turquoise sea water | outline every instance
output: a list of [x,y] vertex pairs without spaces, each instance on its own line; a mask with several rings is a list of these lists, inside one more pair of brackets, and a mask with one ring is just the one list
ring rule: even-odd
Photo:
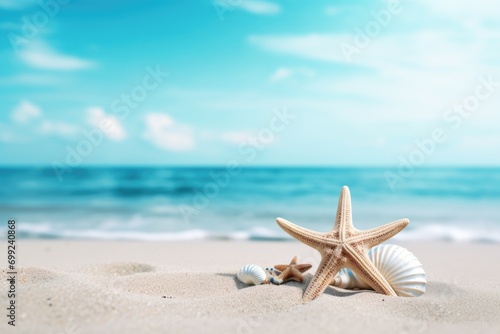
[[[0,168],[0,219],[17,219],[19,238],[44,238],[154,240],[241,239],[264,239],[281,240],[290,238],[275,223],[275,217],[283,217],[297,224],[319,231],[328,231],[332,226],[340,190],[343,185],[348,185],[351,191],[354,225],[360,229],[372,228],[407,216],[411,224],[397,238],[410,239],[491,242],[500,242],[500,168],[428,168],[416,170],[392,189],[384,176],[391,169],[381,168],[246,168],[229,173],[226,168],[135,168],[89,168],[75,169],[60,181],[51,168]],[[5,223],[1,231],[6,232]]]

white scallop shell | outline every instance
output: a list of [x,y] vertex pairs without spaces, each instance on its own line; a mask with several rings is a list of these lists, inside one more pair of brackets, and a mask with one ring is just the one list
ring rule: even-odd
[[259,285],[263,283],[267,277],[265,272],[262,268],[258,266],[253,264],[249,264],[242,267],[238,272],[236,276],[239,281],[248,285]]
[[[417,297],[421,295],[425,292],[426,282],[426,275],[422,265],[413,253],[402,247],[394,245],[380,245],[371,249],[368,253],[369,258],[392,287],[398,296],[411,297]],[[350,269],[342,268],[332,281],[332,285],[343,288],[351,289],[355,288],[364,289],[372,289],[361,277],[357,277]]]

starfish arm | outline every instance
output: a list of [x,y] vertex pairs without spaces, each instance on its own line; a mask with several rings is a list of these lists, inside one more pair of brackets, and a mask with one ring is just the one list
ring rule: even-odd
[[351,260],[349,266],[352,270],[377,292],[385,294],[391,296],[398,296],[393,289],[384,277],[370,260],[367,255],[360,251],[351,247],[347,247],[347,251]]
[[298,258],[298,256],[296,256],[291,260],[290,265],[294,265],[297,264]]
[[309,284],[303,296],[302,301],[304,303],[308,302],[313,300],[323,293],[323,292],[328,286],[332,279],[335,275],[340,269],[344,262],[341,257],[330,255],[325,255],[322,260],[315,275]]
[[282,272],[283,271],[289,266],[287,265],[282,264],[280,265],[275,265],[274,268]]
[[305,244],[318,250],[323,247],[324,247],[324,243],[327,239],[320,233],[301,227],[290,222],[282,218],[277,218],[276,220],[278,225],[287,233],[299,241]]
[[390,223],[385,225],[368,230],[363,231],[359,231],[355,236],[348,239],[349,243],[359,242],[363,242],[368,249],[373,247],[387,240],[395,235],[405,228],[409,223],[409,219],[405,218]]
[[298,270],[302,273],[310,269],[313,266],[310,264],[300,264],[296,265],[297,270]]
[[303,281],[303,276],[301,272],[296,268],[293,268],[291,272],[290,279],[293,280],[301,282]]
[[280,279],[284,282],[288,279],[291,274],[292,271],[291,268],[287,268],[277,277]]
[[344,186],[341,191],[339,198],[336,216],[334,227],[334,230],[339,230],[341,233],[341,239],[343,239],[345,231],[348,230],[353,229],[352,218],[351,198],[349,188],[346,186]]

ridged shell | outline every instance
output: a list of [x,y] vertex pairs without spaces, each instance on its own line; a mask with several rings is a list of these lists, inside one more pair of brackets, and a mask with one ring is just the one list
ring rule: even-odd
[[[402,247],[394,245],[380,245],[373,248],[368,252],[368,256],[375,266],[386,279],[398,296],[411,297],[417,297],[421,295],[425,292],[426,282],[426,275],[422,265],[413,253]],[[332,282],[332,285],[343,288],[351,289],[355,288],[364,289],[372,289],[362,278],[358,277],[349,269],[342,268]]]
[[238,272],[236,276],[238,280],[245,284],[250,285],[259,285],[263,283],[267,276],[265,272],[262,268],[258,266],[253,264],[249,264],[242,267]]

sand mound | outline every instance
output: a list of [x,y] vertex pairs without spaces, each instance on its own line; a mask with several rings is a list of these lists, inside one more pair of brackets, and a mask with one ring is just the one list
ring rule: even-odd
[[[92,266],[78,271],[66,272],[24,267],[20,272],[19,303],[23,305],[22,316],[23,327],[16,328],[21,332],[34,330],[40,326],[61,329],[61,333],[79,333],[106,332],[130,332],[136,321],[147,321],[150,331],[161,331],[166,326],[176,333],[186,332],[202,325],[208,328],[225,328],[228,332],[250,333],[261,327],[272,332],[283,332],[281,325],[292,319],[300,319],[307,323],[313,321],[312,328],[364,328],[368,325],[392,328],[394,330],[429,330],[429,322],[438,322],[440,328],[453,328],[462,323],[468,327],[470,323],[498,323],[498,311],[500,307],[500,294],[460,288],[450,283],[435,281],[429,282],[426,294],[419,298],[401,298],[384,296],[373,292],[344,290],[331,287],[315,302],[304,305],[300,303],[301,295],[312,275],[306,275],[306,284],[292,283],[280,286],[266,285],[251,287],[246,286],[235,279],[235,273],[181,272],[170,273],[148,265],[135,263],[115,263],[106,265]],[[189,326],[191,322],[197,323],[194,327]]]
[[[279,286],[267,285],[248,287],[236,280],[235,275],[242,259],[227,260],[224,256],[232,251],[251,253],[256,263],[279,263],[279,259],[269,257],[273,249],[283,247],[278,254],[288,254],[292,244],[281,243],[271,244],[242,244],[220,243],[217,248],[206,247],[214,256],[222,270],[193,267],[153,265],[142,262],[114,262],[86,265],[74,270],[55,270],[33,266],[19,269],[17,290],[18,326],[12,328],[4,322],[0,323],[0,333],[64,333],[68,334],[117,333],[258,333],[322,332],[347,333],[365,332],[432,333],[452,332],[457,333],[481,332],[486,333],[500,333],[500,284],[495,275],[497,268],[478,262],[470,263],[469,269],[474,272],[483,272],[490,281],[473,279],[457,275],[468,271],[451,270],[434,262],[435,254],[445,254],[431,249],[426,254],[426,248],[421,249],[421,257],[431,271],[426,293],[418,298],[389,297],[369,291],[351,291],[330,287],[317,300],[304,305],[299,301],[312,275],[308,273],[303,284],[294,282]],[[491,256],[491,247],[470,247],[467,251],[476,253],[478,259]],[[74,244],[70,259],[82,259],[89,245],[82,243],[80,248]],[[198,253],[192,253],[184,259],[184,263],[198,263]],[[8,302],[6,294],[0,294],[0,303],[5,306]],[[143,245],[138,243],[127,245],[132,252]],[[186,245],[166,244],[169,249]],[[144,259],[149,258],[149,252],[144,252]],[[65,246],[56,244],[55,248]]]

